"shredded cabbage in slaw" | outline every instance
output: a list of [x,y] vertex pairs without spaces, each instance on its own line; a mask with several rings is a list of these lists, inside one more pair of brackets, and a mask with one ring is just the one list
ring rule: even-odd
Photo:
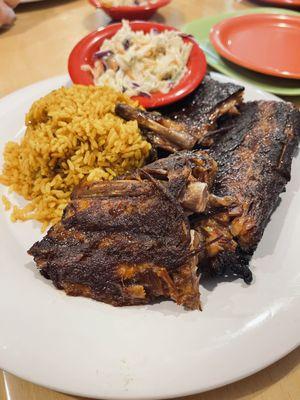
[[100,49],[94,54],[95,59],[94,66],[86,65],[81,66],[82,70],[91,72],[93,76],[94,84],[98,86],[109,86],[130,96],[136,96],[140,95],[149,96],[154,92],[168,93],[171,89],[179,83],[187,71],[187,63],[191,52],[192,44],[184,42],[180,32],[176,31],[167,31],[159,32],[153,29],[147,35],[142,31],[132,31],[129,25],[128,21],[122,21],[122,28],[110,39],[105,39]]

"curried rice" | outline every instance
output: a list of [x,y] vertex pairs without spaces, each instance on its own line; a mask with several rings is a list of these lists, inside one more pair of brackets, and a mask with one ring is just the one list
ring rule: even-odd
[[[125,121],[115,115],[114,111],[116,102],[123,102],[134,106],[138,104],[126,96],[107,87],[100,87],[75,85],[69,88],[61,88],[52,92],[34,103],[26,116],[26,132],[20,143],[12,142],[7,143],[4,152],[4,165],[0,182],[30,201],[23,209],[14,205],[11,217],[13,221],[34,219],[39,221],[43,224],[42,229],[59,221],[73,189],[80,181],[109,180],[129,170],[143,165],[151,146],[141,135],[136,121]],[[4,195],[3,200],[6,209],[10,208],[10,201]]]

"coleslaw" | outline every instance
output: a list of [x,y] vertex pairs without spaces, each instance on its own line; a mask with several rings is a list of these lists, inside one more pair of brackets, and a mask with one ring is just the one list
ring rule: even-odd
[[130,96],[150,96],[151,93],[156,92],[167,93],[181,81],[187,70],[187,65],[192,47],[192,43],[185,43],[180,32],[171,30],[166,30],[162,32],[152,29],[148,34],[141,31],[132,31],[128,21],[122,21],[122,27],[112,38],[104,40],[99,50],[94,55],[94,66],[84,65],[80,68],[85,71],[89,71],[93,76],[94,84],[98,86],[109,86]]

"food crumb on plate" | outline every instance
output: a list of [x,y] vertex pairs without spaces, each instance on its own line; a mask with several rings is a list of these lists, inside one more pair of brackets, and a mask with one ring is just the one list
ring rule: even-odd
[[5,210],[8,211],[11,209],[12,205],[8,198],[4,195],[2,195],[2,200]]

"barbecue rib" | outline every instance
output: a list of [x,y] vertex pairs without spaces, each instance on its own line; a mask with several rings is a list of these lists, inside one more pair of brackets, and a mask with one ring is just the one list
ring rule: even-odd
[[[202,215],[193,221],[193,227],[207,238],[207,254],[210,260],[207,264],[213,272],[221,274],[231,271],[249,283],[253,279],[249,267],[249,260],[261,238],[270,216],[276,206],[279,196],[289,179],[293,153],[298,143],[300,113],[291,104],[282,102],[254,102],[241,105],[239,109],[241,115],[230,118],[224,123],[219,124],[220,135],[215,135],[209,153],[218,162],[218,171],[213,191],[216,196],[233,196],[237,201],[235,207],[230,207],[225,211],[206,216]],[[204,103],[196,101],[201,97],[201,92],[196,92],[194,101],[186,100],[162,110],[163,116],[158,113],[149,113],[138,110],[134,111],[139,124],[143,127],[154,130],[154,135],[160,134],[159,139],[169,144],[169,151],[181,148],[189,148],[197,142],[201,145],[207,144],[203,140],[211,135],[201,133],[195,141],[195,128],[204,126],[200,122],[205,120],[216,100],[209,100],[210,88],[213,99],[220,98],[220,91],[225,99],[232,92],[234,101],[240,96],[242,89],[230,84],[220,84],[209,78],[205,79],[203,96],[209,101],[202,109]],[[220,110],[229,110],[230,100]],[[126,117],[124,106],[120,114]],[[185,135],[190,130],[193,135]],[[214,93],[214,88],[219,85],[218,89]],[[210,196],[210,205],[212,205],[212,196]],[[216,118],[210,118],[211,123]],[[222,113],[218,111],[214,115]]]
[[216,163],[204,152],[183,152],[158,161],[119,179],[109,182],[99,182],[82,185],[76,189],[60,223],[51,228],[45,238],[33,245],[29,252],[34,258],[43,275],[51,279],[58,289],[64,289],[68,295],[80,295],[93,298],[116,306],[144,304],[163,298],[169,298],[190,309],[200,309],[199,290],[199,278],[197,271],[201,250],[205,248],[201,235],[190,228],[189,220],[187,216],[210,208],[223,207],[224,202],[229,204],[233,201],[228,196],[224,199],[209,195],[208,190],[211,186],[216,172]]
[[172,152],[184,149],[191,149],[197,144],[208,146],[212,144],[212,135],[210,131],[216,126],[216,122],[219,117],[227,113],[235,114],[237,111],[236,106],[242,102],[244,88],[240,86],[230,83],[221,83],[207,76],[206,76],[200,86],[191,94],[184,99],[168,107],[163,108],[161,111],[163,115],[157,112],[149,112],[134,108],[124,104],[117,104],[115,110],[118,115],[127,120],[137,120],[139,126],[143,129],[145,134],[154,145],[165,150]]
[[248,260],[255,250],[262,236],[271,215],[278,203],[280,193],[284,191],[286,183],[290,180],[290,175],[292,159],[298,144],[300,133],[300,113],[292,104],[281,102],[268,102],[260,101],[243,104],[240,108],[240,115],[225,122],[222,126],[230,129],[220,137],[209,150],[209,154],[218,162],[218,168],[213,193],[219,196],[233,196],[237,202],[237,206],[228,211],[213,215],[198,221],[195,226],[201,233],[206,232],[209,243],[220,234],[222,239],[213,243],[207,250],[212,257],[211,262],[211,268],[220,275],[231,269],[236,274],[244,278],[246,282],[250,282],[252,277],[248,267]]

